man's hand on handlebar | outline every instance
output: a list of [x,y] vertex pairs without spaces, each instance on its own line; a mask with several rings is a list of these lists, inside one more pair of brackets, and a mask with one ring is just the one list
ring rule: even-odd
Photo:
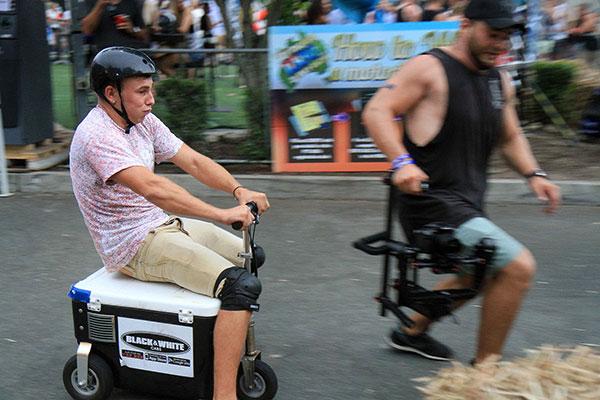
[[269,209],[270,205],[268,200],[266,194],[250,190],[240,186],[240,189],[236,191],[236,197],[240,204],[245,206],[246,203],[253,202],[258,206],[258,214],[261,215],[265,211]]
[[228,209],[223,209],[220,217],[218,222],[228,225],[232,225],[233,223],[240,222],[242,223],[242,227],[240,229],[245,229],[253,223],[254,217],[251,212],[249,207],[244,204]]
[[423,192],[422,183],[429,180],[429,176],[420,168],[414,164],[408,164],[395,171],[392,175],[392,184],[399,188],[403,192],[407,194],[417,195]]

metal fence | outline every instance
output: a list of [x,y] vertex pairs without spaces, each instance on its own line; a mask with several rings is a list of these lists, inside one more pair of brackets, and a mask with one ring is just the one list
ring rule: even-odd
[[[244,54],[264,54],[266,59],[267,49],[200,49],[196,50],[188,49],[140,49],[151,56],[155,54],[204,54],[203,64],[195,62],[190,63],[180,62],[176,67],[176,76],[197,79],[202,79],[206,82],[208,111],[213,112],[241,111],[232,109],[231,102],[218,95],[218,89],[224,90],[228,88],[238,92],[234,95],[243,95],[243,88],[246,84],[240,71],[240,66],[235,60],[235,55]],[[83,56],[72,53],[71,62],[72,67],[76,120],[80,121],[95,104],[96,100],[89,86],[88,64],[75,60]],[[265,89],[263,103],[268,106],[268,90]],[[222,62],[215,56],[223,55],[226,62]],[[266,61],[262,60],[265,66],[265,82],[267,82],[266,75]],[[264,113],[265,118],[269,115],[266,109]],[[266,119],[264,124],[269,125]]]
[[[268,49],[139,49],[154,57],[157,53],[168,54],[203,54],[203,62],[182,62],[175,68],[176,78],[190,78],[204,82],[206,124],[194,134],[190,131],[186,134],[190,142],[209,140],[211,146],[205,150],[219,155],[219,159],[235,160],[248,158],[247,150],[241,150],[232,144],[239,143],[241,138],[247,138],[251,128],[257,126],[256,113],[247,113],[247,97],[246,84],[239,65],[251,55],[265,67],[260,69],[264,75],[263,82],[265,82],[262,101],[262,125],[264,129],[261,137],[257,137],[254,128],[253,143],[264,152],[270,147],[270,119],[269,111],[270,97],[268,89],[268,74],[266,64]],[[89,80],[89,49],[83,45],[75,45],[65,51],[51,55],[53,59],[51,68],[53,83],[54,120],[69,129],[73,129],[97,103],[97,97],[90,87]],[[166,98],[158,95],[153,112],[173,129],[176,134],[180,133],[169,117],[175,115],[169,108]],[[71,43],[79,38],[75,35],[71,35]],[[166,77],[160,73],[159,81]]]
[[[200,74],[195,70],[193,78],[203,77],[206,81],[208,90],[208,104],[214,110],[225,110],[219,107],[216,96],[216,88],[215,81],[218,79],[224,79],[233,78],[232,84],[243,84],[239,65],[235,60],[235,55],[258,54],[265,55],[261,59],[261,63],[264,67],[265,74],[264,81],[268,83],[266,55],[268,54],[268,49],[264,48],[250,49],[193,49],[176,48],[172,49],[140,49],[149,55],[158,54],[201,54],[204,56],[201,64],[194,62],[187,63],[183,62],[179,64],[178,69],[187,71],[200,69]],[[266,95],[264,99],[264,104],[268,104],[268,90],[265,88]],[[226,57],[220,60],[218,55],[225,55]],[[230,61],[222,62],[223,59]]]

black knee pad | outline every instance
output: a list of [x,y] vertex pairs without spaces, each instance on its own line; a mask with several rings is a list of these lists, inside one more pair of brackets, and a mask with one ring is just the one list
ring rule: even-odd
[[249,310],[250,311],[258,311],[259,307],[257,300],[262,290],[262,286],[260,280],[255,276],[249,273],[246,269],[238,267],[234,267],[224,270],[219,276],[215,285],[215,291],[218,290],[221,282],[225,279],[224,285],[217,297],[221,300],[221,309],[231,311]]

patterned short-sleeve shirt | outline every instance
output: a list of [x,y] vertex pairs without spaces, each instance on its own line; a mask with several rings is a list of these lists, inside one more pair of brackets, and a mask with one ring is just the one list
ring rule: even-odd
[[175,156],[183,144],[155,115],[149,113],[143,121],[132,127],[129,134],[115,123],[102,108],[98,106],[91,110],[76,129],[70,149],[70,170],[74,193],[95,246],[107,270],[112,272],[127,264],[135,254],[148,232],[166,221],[169,217],[161,209],[127,187],[119,184],[110,179],[115,173],[133,166],[141,166],[153,171],[154,165]]

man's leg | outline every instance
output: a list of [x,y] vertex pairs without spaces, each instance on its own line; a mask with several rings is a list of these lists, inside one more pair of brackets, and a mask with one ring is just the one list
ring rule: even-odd
[[237,255],[244,249],[242,238],[215,225],[209,222],[187,218],[180,218],[183,227],[193,241],[206,247],[228,260],[234,265],[242,267],[245,260]]
[[214,347],[215,351],[214,368],[214,399],[236,399],[236,378],[251,314],[250,310],[258,310],[257,301],[262,289],[260,282],[257,277],[249,273],[244,268],[232,267],[222,272],[219,276],[215,285],[215,296],[221,299],[221,309],[217,317],[214,330]]
[[524,297],[530,287],[536,268],[535,260],[528,250],[523,249],[511,262],[498,273],[486,288],[483,299],[479,332],[476,362],[480,362],[492,354],[500,355],[505,341],[512,326]]
[[[518,242],[486,218],[474,218],[461,225],[455,232],[455,236],[464,247],[466,256],[482,238],[492,238],[496,247],[492,261],[488,268],[488,273],[481,291],[484,297],[482,310],[476,361],[481,361],[491,354],[500,354],[502,347],[518,311],[522,300],[530,285],[531,280],[535,272],[535,261],[531,253]],[[399,350],[412,351],[429,358],[438,359],[446,359],[445,354],[451,355],[450,349],[425,334],[434,321],[418,313],[414,313],[411,318],[416,324],[411,328],[403,327],[393,332],[391,345]],[[474,279],[473,275],[460,275],[446,279],[436,285],[435,290],[471,288]],[[453,303],[455,310],[468,301],[464,300]]]
[[[473,279],[473,275],[466,275],[462,276],[453,276],[438,283],[433,290],[461,289],[464,289],[472,286]],[[415,322],[415,326],[411,328],[403,327],[403,330],[410,335],[417,335],[426,332],[434,321],[419,313],[414,313],[409,317]],[[458,309],[469,300],[462,300],[454,303],[454,309]]]
[[244,347],[247,330],[251,314],[249,311],[233,311],[221,310],[218,314],[214,329],[214,400],[236,400],[236,386],[237,372]]
[[[434,321],[418,313],[414,313],[410,317],[415,324],[412,328],[408,328],[402,325],[393,331],[388,341],[389,346],[402,351],[413,352],[427,358],[437,360],[449,360],[454,357],[451,349],[428,335],[426,332]],[[471,288],[473,277],[469,275],[464,276],[455,276],[438,283],[433,290],[456,289]],[[467,302],[467,300],[462,300],[453,304],[455,309]]]
[[[221,309],[217,316],[214,329],[214,399],[236,399],[236,377],[245,340],[252,308],[257,309],[256,303],[261,290],[260,281],[244,269],[232,266],[232,262],[205,246],[193,240],[191,231],[197,234],[199,230],[206,229],[206,235],[223,247],[228,243],[235,249],[228,249],[230,259],[236,259],[242,239],[226,236],[219,236],[220,232],[210,224],[193,224],[186,220],[186,224],[182,227],[179,218],[156,229],[152,232],[132,262],[125,267],[124,272],[138,279],[149,281],[163,281],[175,283],[189,290],[221,299]],[[186,228],[191,230],[188,235]]]
[[[475,362],[481,362],[491,355],[500,355],[505,341],[517,315],[523,299],[531,285],[536,268],[535,260],[528,250],[524,249],[510,263],[494,276],[487,278],[483,289],[483,298],[476,356]],[[454,289],[463,289],[471,286],[473,278],[470,274],[466,276],[449,278],[436,285],[435,290]],[[419,313],[414,313],[410,318],[416,323],[413,328],[403,327],[404,332],[410,335],[416,335],[426,332],[430,327],[433,321]],[[455,309],[457,309],[468,301],[455,302]]]

